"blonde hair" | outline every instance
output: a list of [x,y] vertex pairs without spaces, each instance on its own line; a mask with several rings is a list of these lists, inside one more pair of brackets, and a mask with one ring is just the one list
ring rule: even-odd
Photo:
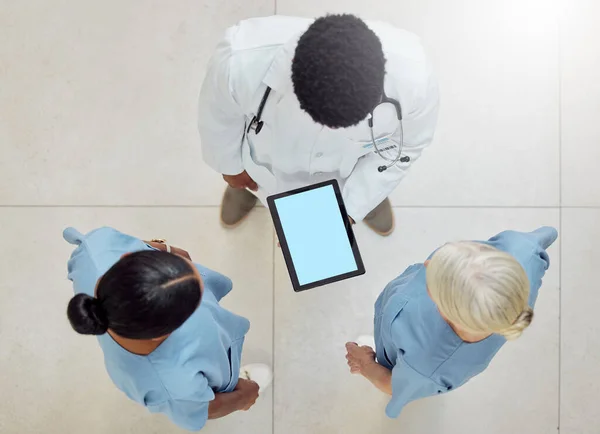
[[531,323],[533,318],[533,310],[528,306],[529,290],[529,280],[523,268],[513,256],[486,244],[474,242],[455,242],[446,244],[435,252],[427,266],[426,281],[430,295],[442,314],[450,321],[460,326],[470,333],[493,333],[501,335],[510,340],[518,338]]

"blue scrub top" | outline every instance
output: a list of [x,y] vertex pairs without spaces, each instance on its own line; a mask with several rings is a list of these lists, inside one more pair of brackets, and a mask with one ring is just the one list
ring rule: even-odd
[[[414,400],[447,392],[461,386],[471,378],[485,370],[491,360],[506,341],[502,336],[493,335],[478,343],[465,343],[441,316],[436,305],[427,294],[425,264],[416,264],[411,266],[400,276],[388,284],[375,304],[375,334],[377,362],[392,370],[392,397],[386,409],[386,415],[397,418],[406,404]],[[546,249],[556,240],[558,233],[554,228],[544,227],[527,234],[508,230],[484,242],[510,254],[522,265],[530,281],[529,306],[534,307],[543,277],[549,266],[549,258]]]
[[[116,343],[108,333],[97,337],[104,354],[106,368],[113,383],[131,399],[147,407],[151,412],[167,414],[177,425],[189,430],[200,430],[207,422],[209,402],[214,399],[216,393],[230,392],[236,387],[239,374],[242,349],[244,338],[249,329],[249,321],[222,308],[217,304],[232,288],[231,280],[220,274],[196,264],[204,282],[204,294],[200,305],[196,311],[155,350],[147,356],[140,356],[129,352]],[[109,228],[101,228],[84,235],[69,227],[63,234],[66,241],[77,246],[68,263],[68,277],[73,283],[75,293],[83,293],[93,296],[97,280],[124,254],[137,251],[154,249],[138,239]]]

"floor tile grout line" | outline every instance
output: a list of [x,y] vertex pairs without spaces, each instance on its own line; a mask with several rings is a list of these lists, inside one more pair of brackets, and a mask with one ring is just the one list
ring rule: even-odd
[[[558,425],[557,430],[559,434],[562,430],[561,425],[561,412],[562,404],[561,399],[562,377],[562,301],[562,281],[563,259],[563,241],[561,238],[558,250],[559,261],[558,264],[558,388],[557,386],[558,394],[558,416],[557,421]],[[562,229],[563,211],[561,207],[558,212],[558,230],[561,237],[562,237]]]
[[[272,434],[275,434],[275,386],[276,382],[275,373],[275,321],[276,317],[275,313],[276,303],[275,278],[275,260],[277,236],[274,230],[272,230],[272,259],[271,263],[272,265],[272,289],[273,293],[272,298],[272,371],[273,375],[272,406]],[[273,0],[274,15],[277,15],[277,0]]]
[[275,386],[276,382],[275,373],[275,305],[276,301],[275,290],[275,255],[276,251],[275,244],[277,241],[275,232],[272,229],[272,241],[271,245],[272,251],[272,262],[271,260],[272,268],[272,327],[272,365],[271,367],[273,375],[272,394],[272,434],[275,434]]
[[[275,321],[276,317],[275,313],[276,303],[275,280],[275,259],[276,249],[275,244],[277,241],[276,231],[272,230],[272,241],[271,245],[272,249],[272,292],[273,290],[272,299],[272,371],[273,375],[272,406],[272,434],[275,434],[275,386],[276,382],[275,373]],[[274,15],[277,15],[277,0],[273,0]]]
[[[272,229],[272,262],[271,260],[272,267],[272,292],[273,290],[272,299],[272,371],[273,375],[272,394],[272,434],[275,434],[275,387],[276,383],[275,372],[275,309],[276,305],[275,284],[275,255],[276,249],[275,245],[277,241],[276,233]],[[278,9],[277,0],[273,0],[273,14],[276,15]]]
[[[562,140],[562,98],[563,94],[562,83],[562,23],[561,16],[562,0],[557,0],[558,8],[556,17],[557,33],[557,50],[558,94],[558,151],[559,165],[558,169],[559,173],[559,232],[562,237],[563,207],[563,179]],[[557,386],[558,398],[557,432],[560,434],[562,430],[561,423],[561,418],[562,404],[561,400],[562,374],[562,297],[563,246],[562,238],[559,246],[559,305],[558,314],[559,318],[558,327],[558,384]]]
[[[564,206],[559,203],[558,205],[533,205],[529,206],[479,205],[401,205],[392,206],[395,209],[560,209],[600,209],[600,205]],[[13,208],[17,209],[34,208],[123,208],[129,208],[133,209],[138,208],[176,208],[185,209],[220,208],[220,205],[177,205],[173,204],[155,205],[99,205],[85,204],[83,205],[0,205],[0,209],[4,209]]]

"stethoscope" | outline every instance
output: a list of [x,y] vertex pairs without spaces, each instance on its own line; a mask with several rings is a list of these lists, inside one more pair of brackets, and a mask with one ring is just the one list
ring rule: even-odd
[[[376,154],[388,163],[377,168],[380,173],[400,162],[405,163],[410,162],[410,156],[402,156],[403,140],[403,134],[402,111],[399,100],[387,97],[384,93],[380,102],[371,112],[368,116],[368,124],[370,132],[372,144]],[[398,150],[395,158],[390,158],[384,155],[379,148],[374,135],[373,126],[373,113],[375,109],[381,105],[387,103],[392,104],[395,109],[397,118],[399,122],[399,131]],[[261,119],[265,106],[272,89],[268,86],[264,93],[258,108],[257,113],[252,119],[246,131],[248,135],[252,129],[257,136],[262,130],[264,123]]]

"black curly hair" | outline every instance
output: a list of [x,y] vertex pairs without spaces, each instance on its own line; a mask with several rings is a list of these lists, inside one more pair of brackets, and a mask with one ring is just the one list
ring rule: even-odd
[[67,315],[74,330],[80,334],[99,335],[105,334],[109,329],[122,337],[133,339],[152,339],[170,334],[184,323],[195,311],[201,300],[201,283],[197,278],[190,263],[181,257],[170,253],[150,250],[134,252],[120,259],[99,280],[95,297],[82,293],[75,295],[68,304]]
[[384,90],[385,60],[381,43],[376,34],[358,17],[348,14],[328,15],[317,19],[299,39],[292,65],[292,79],[295,93],[300,103],[301,108],[309,114],[315,122],[331,128],[343,128],[355,125],[364,119],[380,101]]

